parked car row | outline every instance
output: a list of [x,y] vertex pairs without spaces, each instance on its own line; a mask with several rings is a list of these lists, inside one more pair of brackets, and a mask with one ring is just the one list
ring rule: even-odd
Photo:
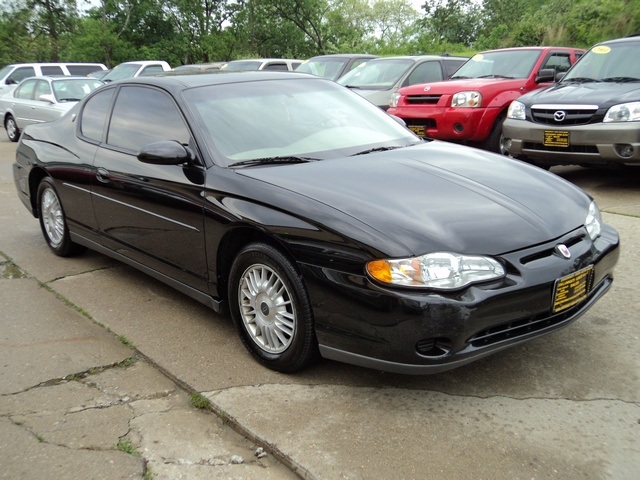
[[[640,68],[638,63],[626,61],[640,52],[640,36],[600,43],[590,50],[585,59],[572,68],[585,53],[582,49],[559,47],[531,47],[499,49],[481,52],[470,58],[439,55],[400,56],[383,58],[365,54],[320,55],[305,61],[293,59],[250,59],[175,67],[176,71],[186,72],[294,70],[334,80],[404,121],[409,129],[421,137],[462,143],[521,159],[546,168],[554,164],[573,163],[582,165],[617,164],[640,164]],[[124,62],[108,72],[103,64],[37,64],[7,67],[0,71],[0,85],[11,85],[26,75],[90,70],[105,82],[170,71],[169,64],[161,61]],[[9,138],[14,138],[22,127],[14,115],[0,106]]]

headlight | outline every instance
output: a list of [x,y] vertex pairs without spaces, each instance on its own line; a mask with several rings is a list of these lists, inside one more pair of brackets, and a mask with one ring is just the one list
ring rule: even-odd
[[399,99],[400,99],[402,95],[400,93],[396,92],[392,94],[389,101],[389,106],[392,107],[397,107]]
[[438,252],[424,255],[419,257],[403,259],[385,259],[375,260],[367,263],[366,268],[369,275],[380,282],[397,286],[442,289],[458,289],[474,283],[502,278],[505,274],[505,269],[497,260],[482,256],[470,256],[447,252]]
[[462,107],[473,108],[480,107],[482,102],[482,96],[480,92],[474,91],[462,91],[464,92],[459,92],[453,95],[451,103],[451,107]]
[[507,114],[507,118],[513,119],[524,120],[526,119],[525,110],[525,105],[518,101],[512,101],[508,108]]
[[601,232],[602,220],[600,211],[596,203],[592,202],[589,207],[587,215],[584,223],[591,240],[595,240],[599,236]]
[[616,105],[610,108],[605,115],[603,122],[623,122],[640,121],[640,102],[633,102],[624,104]]

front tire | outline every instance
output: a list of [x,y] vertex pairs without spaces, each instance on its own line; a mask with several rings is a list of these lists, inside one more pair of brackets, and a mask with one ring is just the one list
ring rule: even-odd
[[5,121],[5,127],[8,137],[11,142],[18,142],[20,135],[20,131],[14,118],[12,115],[8,115]]
[[39,184],[37,196],[38,202],[38,213],[41,229],[44,237],[49,247],[56,255],[64,257],[76,254],[84,248],[72,242],[70,236],[64,211],[58,194],[51,179],[45,176]]
[[230,271],[228,297],[232,317],[235,325],[245,346],[262,364],[274,370],[287,373],[298,371],[309,365],[317,356],[318,349],[311,306],[302,277],[288,258],[275,248],[267,244],[257,243],[246,246],[237,256]]

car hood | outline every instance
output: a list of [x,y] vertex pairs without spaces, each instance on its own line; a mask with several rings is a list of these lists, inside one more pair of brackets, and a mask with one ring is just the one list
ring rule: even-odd
[[[517,250],[557,238],[583,225],[590,199],[584,192],[558,177],[540,169],[509,158],[462,146],[435,141],[417,146],[359,156],[301,164],[246,168],[237,173],[288,190],[288,202],[281,205],[276,204],[287,195],[274,196],[275,207],[285,209],[301,217],[307,217],[310,209],[317,213],[321,207],[324,226],[344,234],[342,225],[359,225],[358,231],[368,233],[365,242],[373,246],[377,237],[379,250],[390,256],[415,255],[438,250],[495,255]],[[291,191],[300,196],[291,210]]]
[[581,84],[566,82],[561,83],[540,91],[528,93],[518,100],[528,105],[541,103],[548,104],[561,104],[568,105],[572,104],[591,105],[597,105],[601,107],[606,107],[621,103],[633,101],[640,101],[640,82],[627,83],[593,82]]
[[402,88],[400,92],[405,95],[426,94],[454,94],[461,91],[470,91],[474,90],[481,91],[489,88],[493,91],[518,89],[522,84],[526,82],[526,79],[483,78],[481,79],[450,80],[425,84],[420,84]]

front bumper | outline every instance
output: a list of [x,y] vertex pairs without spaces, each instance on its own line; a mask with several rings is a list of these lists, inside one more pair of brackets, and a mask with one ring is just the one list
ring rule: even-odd
[[[636,122],[614,123],[607,124],[603,123],[575,126],[554,127],[550,125],[543,125],[523,120],[506,119],[503,125],[503,135],[510,154],[517,158],[536,160],[543,163],[559,165],[567,165],[571,164],[586,165],[623,164],[634,165],[640,164],[640,124]],[[568,145],[564,147],[544,146],[545,132],[560,131],[568,133]],[[624,151],[632,153],[623,156]]]
[[490,133],[496,118],[499,113],[499,109],[479,108],[453,108],[449,106],[409,106],[400,106],[389,110],[388,112],[402,118],[410,129],[419,134],[418,129],[424,129],[424,137],[441,140],[465,143],[463,142],[478,143],[484,141]]
[[[599,238],[593,243],[581,229],[548,244],[501,256],[508,266],[508,277],[498,282],[478,285],[453,293],[442,293],[384,289],[371,283],[365,278],[303,265],[303,274],[308,285],[313,305],[320,351],[323,357],[379,370],[407,374],[435,373],[452,369],[498,351],[560,329],[583,315],[611,287],[614,267],[619,258],[619,239],[615,230],[606,226]],[[593,286],[585,299],[573,307],[556,314],[551,313],[556,279],[589,266],[594,265]],[[572,253],[570,262],[553,253],[558,243],[565,243]]]

